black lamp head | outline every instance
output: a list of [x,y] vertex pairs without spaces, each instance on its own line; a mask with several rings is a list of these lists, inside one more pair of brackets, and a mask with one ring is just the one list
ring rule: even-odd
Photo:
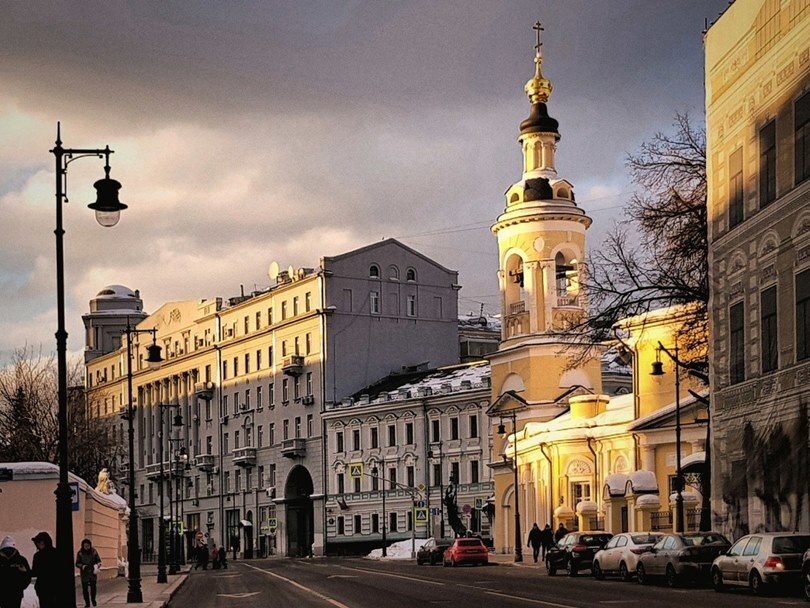
[[154,343],[147,347],[147,356],[146,361],[150,368],[154,368],[159,366],[159,364],[163,362],[163,358],[161,356],[161,347],[155,343]]
[[120,218],[120,212],[128,206],[119,201],[118,192],[121,187],[121,183],[108,177],[95,181],[94,186],[97,191],[97,200],[87,206],[95,211],[96,219],[99,224],[104,227],[111,227],[116,225]]
[[663,369],[663,361],[654,361],[652,364],[652,370],[650,373],[651,376],[663,376],[665,373]]
[[500,423],[497,428],[497,430],[498,434],[502,436],[506,434],[506,431],[504,423]]

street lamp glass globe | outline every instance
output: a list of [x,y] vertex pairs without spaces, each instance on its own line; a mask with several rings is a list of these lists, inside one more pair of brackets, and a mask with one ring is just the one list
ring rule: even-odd
[[96,210],[95,213],[96,222],[103,227],[111,227],[116,226],[120,219],[120,210],[112,211],[106,211]]

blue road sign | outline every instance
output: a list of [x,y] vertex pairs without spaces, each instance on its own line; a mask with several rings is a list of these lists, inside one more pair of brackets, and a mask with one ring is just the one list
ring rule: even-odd
[[79,482],[68,482],[71,489],[71,510],[74,512],[80,511]]
[[426,506],[426,502],[423,500],[419,500],[416,504],[418,508],[423,508]]

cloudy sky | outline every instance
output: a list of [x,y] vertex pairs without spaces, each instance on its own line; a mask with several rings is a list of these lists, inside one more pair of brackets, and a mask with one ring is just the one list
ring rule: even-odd
[[544,22],[544,73],[556,85],[549,111],[561,124],[558,171],[576,185],[578,202],[594,219],[588,243],[596,249],[629,196],[624,157],[657,130],[668,128],[677,110],[702,117],[702,32],[705,19],[714,20],[728,0],[310,0],[217,2],[145,1],[4,1],[0,37],[0,360],[23,344],[55,350],[54,161],[50,153],[59,119],[65,148],[112,147],[112,177],[122,181],[121,200],[129,205],[116,228],[99,228],[86,204],[96,198],[92,183],[103,176],[102,161],[86,158],[70,165],[65,215],[67,307],[70,352],[83,349],[81,318],[94,294],[107,284],[118,283],[139,289],[150,312],[166,301],[232,295],[268,285],[267,268],[274,259],[283,266],[315,266],[322,255],[336,254],[387,237],[395,237],[461,273],[460,310],[498,312],[496,243],[488,228],[504,207],[503,191],[520,178],[521,158],[515,135],[530,106],[521,88],[533,71],[534,20]]

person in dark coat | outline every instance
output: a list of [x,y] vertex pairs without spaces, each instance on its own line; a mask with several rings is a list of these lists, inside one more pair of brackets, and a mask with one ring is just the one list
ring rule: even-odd
[[202,567],[203,570],[207,570],[209,561],[209,553],[207,545],[203,542],[197,543],[196,554],[196,563],[194,568],[195,570],[199,567]]
[[554,534],[554,541],[559,542],[568,532],[563,523],[560,523],[558,528]]
[[89,539],[86,538],[81,541],[81,548],[77,554],[76,559],[76,567],[80,569],[81,577],[82,590],[86,608],[97,605],[96,601],[97,579],[97,570],[101,564],[101,558]]
[[213,569],[220,569],[219,556],[218,546],[214,543],[212,547],[211,554],[211,561]]
[[542,558],[544,562],[545,560],[546,553],[554,543],[554,536],[550,524],[547,523],[544,528],[541,532],[541,536]]
[[527,546],[531,547],[533,551],[533,557],[535,564],[538,560],[538,556],[540,551],[541,543],[541,531],[537,523],[534,523],[533,526],[528,535],[528,539]]
[[40,608],[58,608],[57,594],[58,584],[58,555],[50,535],[44,531],[39,533],[32,539],[37,549],[32,562],[32,576],[36,578],[35,588],[39,601]]
[[24,591],[31,582],[31,570],[26,558],[18,552],[14,539],[10,536],[6,536],[0,543],[0,608],[19,608],[23,599]]
[[218,552],[218,557],[220,565],[223,569],[227,568],[227,560],[226,556],[227,554],[226,550],[224,546],[220,546]]

